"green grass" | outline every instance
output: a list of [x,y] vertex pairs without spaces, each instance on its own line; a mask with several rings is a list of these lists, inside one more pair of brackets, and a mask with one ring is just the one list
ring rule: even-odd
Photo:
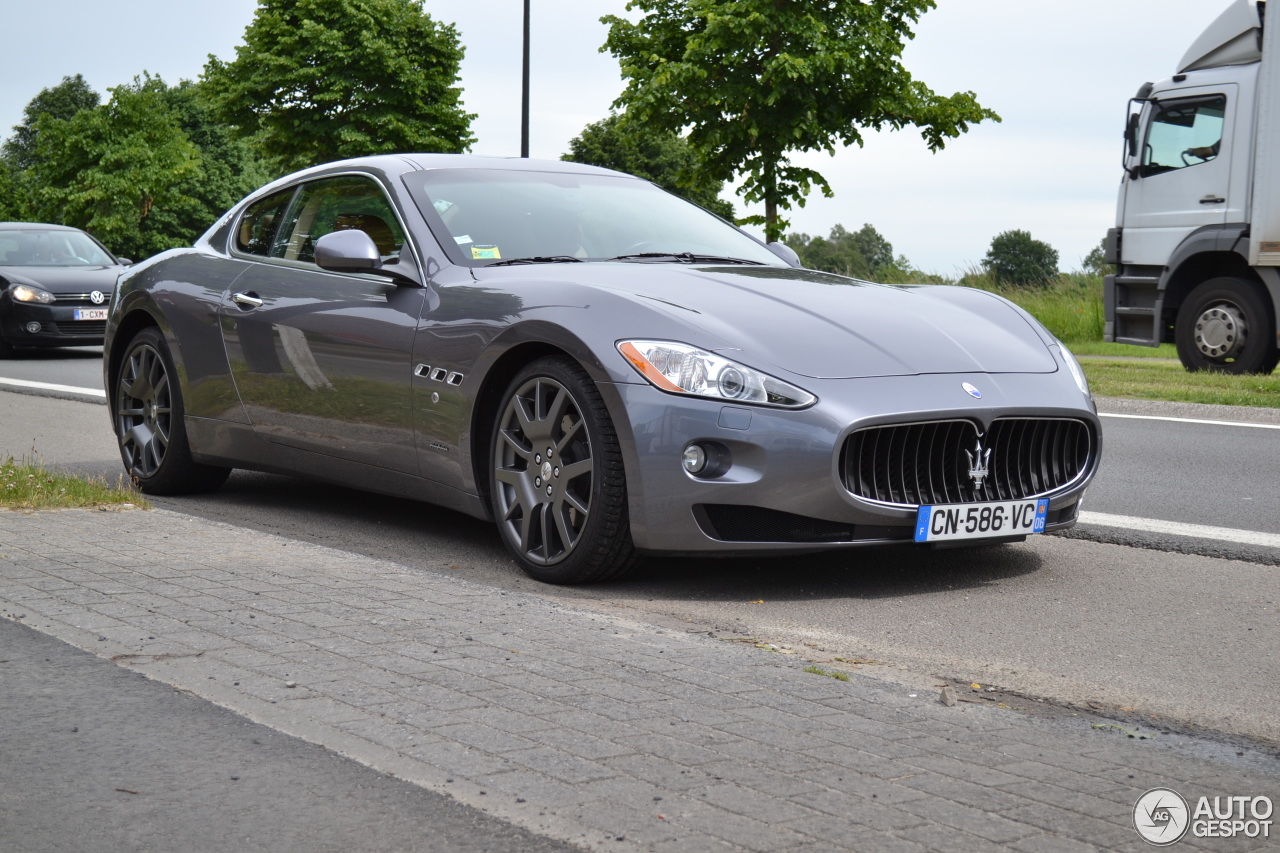
[[803,671],[808,673],[830,677],[834,679],[846,682],[850,680],[848,673],[829,671],[815,665],[805,666]]
[[69,508],[120,507],[128,504],[145,508],[150,506],[139,492],[121,476],[114,487],[101,477],[86,478],[50,470],[42,464],[24,459],[19,462],[10,457],[0,468],[0,508],[23,510]]
[[1191,373],[1184,370],[1180,364],[1149,360],[1135,361],[1131,360],[1119,361],[1086,359],[1082,364],[1094,395],[1105,397],[1116,397],[1223,405],[1280,408],[1280,374],[1262,375],[1233,375],[1201,372]]

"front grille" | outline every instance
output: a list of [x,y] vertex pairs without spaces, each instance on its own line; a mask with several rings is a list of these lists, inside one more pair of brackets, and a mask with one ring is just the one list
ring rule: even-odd
[[[960,503],[1023,499],[1050,493],[1081,478],[1091,463],[1094,445],[1093,431],[1087,422],[1069,419],[1006,418],[995,420],[986,435],[980,435],[977,425],[967,419],[875,427],[859,430],[849,437],[844,447],[841,468],[845,488],[857,496],[888,504],[913,505]],[[987,472],[978,488],[970,470],[980,467],[985,460]]]
[[87,292],[83,293],[63,293],[54,295],[55,301],[62,303],[78,303],[88,305],[99,305],[104,306],[108,304],[111,295],[111,291],[100,291],[104,297],[102,302],[96,303],[91,300],[91,293]]
[[59,334],[76,337],[104,337],[106,326],[106,321],[72,321],[55,323],[54,325]]

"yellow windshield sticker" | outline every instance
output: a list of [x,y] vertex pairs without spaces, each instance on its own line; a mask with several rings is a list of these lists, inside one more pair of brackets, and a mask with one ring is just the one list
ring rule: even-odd
[[501,259],[500,251],[497,246],[491,245],[473,245],[471,248],[471,254],[472,258],[477,260],[486,259]]

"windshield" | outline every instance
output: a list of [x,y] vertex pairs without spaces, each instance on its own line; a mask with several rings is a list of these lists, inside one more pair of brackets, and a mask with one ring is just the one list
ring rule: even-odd
[[404,182],[453,261],[476,267],[523,258],[597,261],[650,253],[684,254],[683,260],[733,259],[777,266],[786,265],[767,248],[733,226],[702,209],[641,180],[623,176],[509,170],[460,169],[417,172],[405,176]]
[[117,262],[90,237],[81,231],[59,230],[12,229],[0,231],[0,266],[55,266],[64,267],[87,266],[109,266]]

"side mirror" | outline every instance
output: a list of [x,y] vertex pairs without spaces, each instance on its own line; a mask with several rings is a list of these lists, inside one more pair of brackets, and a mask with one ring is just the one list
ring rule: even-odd
[[356,229],[347,229],[328,233],[316,240],[314,247],[314,262],[322,269],[333,272],[346,273],[369,273],[384,276],[402,283],[421,285],[411,271],[411,267],[402,267],[398,261],[391,265],[384,266],[381,255],[376,245],[366,232]]
[[332,232],[319,238],[314,244],[314,262],[321,268],[329,271],[351,273],[376,271],[382,267],[382,258],[374,242],[365,232],[358,230],[342,230]]
[[799,256],[791,247],[781,242],[776,241],[767,243],[767,248],[792,267],[798,268],[802,266]]
[[135,263],[132,259],[120,257],[116,259],[119,265],[126,266],[131,266]]

